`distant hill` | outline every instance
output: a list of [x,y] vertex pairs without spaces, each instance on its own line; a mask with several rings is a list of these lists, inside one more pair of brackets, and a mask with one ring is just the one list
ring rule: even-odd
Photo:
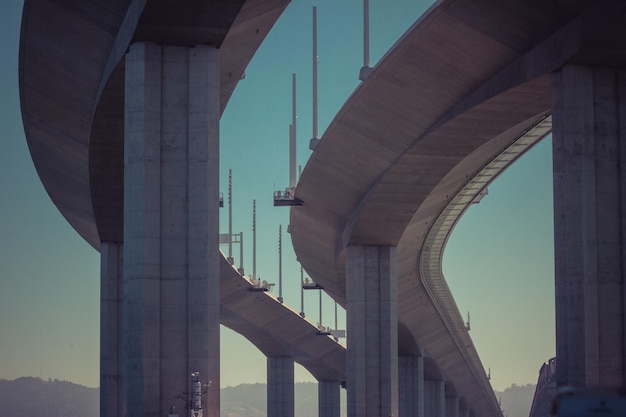
[[221,410],[221,417],[241,417],[245,416],[256,417],[266,417],[266,384],[256,384],[243,384],[233,387],[222,388],[220,400]]
[[[0,416],[5,417],[99,417],[99,389],[86,387],[65,381],[53,380],[43,381],[39,378],[23,377],[11,381],[0,379]],[[222,388],[221,393],[221,417],[266,417],[266,384],[242,384],[237,386]],[[496,396],[501,399],[504,414],[508,417],[528,417],[535,388],[533,384],[513,385],[501,392],[496,392]],[[295,389],[296,417],[317,417],[317,383],[296,383]],[[344,407],[341,415],[346,415]]]
[[[11,381],[0,379],[0,417],[99,417],[99,389],[86,387],[65,381],[53,380],[44,381],[39,378],[31,377],[23,377]],[[221,417],[266,417],[266,384],[242,384],[234,387],[226,387],[221,390]],[[297,383],[295,387],[296,407],[296,416],[301,417],[317,417],[317,383]]]
[[39,378],[23,377],[11,381],[0,379],[0,416],[7,417],[99,417],[99,389],[86,387],[65,381],[53,380],[43,381]]
[[[267,393],[266,388],[266,384],[256,383],[258,384],[243,384],[232,387],[226,387],[221,390],[221,417],[266,417],[266,407],[267,403],[266,398]],[[318,413],[317,396],[317,383],[296,383],[294,391],[295,395],[296,413],[296,417],[317,417]]]
[[518,385],[514,384],[513,385],[501,392],[496,391],[495,393],[497,398],[501,399],[502,407],[505,417],[528,417],[529,415],[535,390],[535,384]]

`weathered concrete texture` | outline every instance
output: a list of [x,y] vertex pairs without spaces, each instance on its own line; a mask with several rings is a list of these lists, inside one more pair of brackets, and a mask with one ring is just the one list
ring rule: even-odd
[[219,267],[218,249],[219,67],[218,50],[210,47],[171,47],[145,43],[132,44],[126,59],[124,195],[124,348],[125,369],[124,380],[128,415],[157,417],[167,414],[171,406],[185,411],[191,372],[200,372],[201,383],[210,385],[203,399],[204,416],[219,416]]
[[398,375],[399,417],[424,417],[424,372],[423,357],[419,356],[398,356]]
[[336,381],[318,381],[318,417],[340,417],[340,383]]
[[445,399],[445,417],[459,417],[459,398],[457,397],[450,397],[446,396]]
[[424,380],[424,415],[427,417],[445,417],[445,382],[442,380]]
[[626,78],[623,70],[567,65],[553,75],[553,145],[556,303],[557,384],[583,386],[623,386],[625,382],[624,313],[624,251],[626,192],[626,143],[623,138],[626,127]]
[[347,250],[346,265],[348,381],[347,404],[349,417],[387,416],[398,415],[398,361],[396,249],[390,246],[349,246]]
[[122,379],[123,367],[121,356],[123,345],[121,334],[122,330],[122,321],[123,281],[122,268],[123,262],[122,257],[123,251],[121,243],[102,243],[100,249],[101,260],[100,325],[100,417],[117,417],[125,415],[123,405]]
[[295,413],[294,380],[294,360],[290,357],[267,357],[267,415],[278,417],[294,417]]

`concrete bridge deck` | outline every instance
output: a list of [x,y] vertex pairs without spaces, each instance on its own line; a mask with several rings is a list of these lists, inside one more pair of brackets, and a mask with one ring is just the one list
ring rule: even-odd
[[122,242],[123,212],[124,55],[132,42],[146,40],[184,46],[204,44],[220,47],[220,102],[222,111],[255,52],[290,0],[242,0],[226,2],[211,2],[198,11],[192,4],[178,5],[175,10],[164,1],[128,0],[97,0],[86,2],[69,2],[50,0],[25,0],[22,22],[19,70],[21,107],[26,136],[33,161],[43,184],[53,202],[72,226],[89,244],[98,249],[101,242]]
[[247,277],[243,276],[222,256],[220,262],[221,277],[220,282],[220,295],[221,324],[241,334],[257,347],[266,357],[291,357],[310,372],[318,381],[327,381],[346,382],[346,348],[329,335],[320,334],[316,324],[308,319],[301,317],[299,313],[287,305],[279,302],[276,296],[269,292],[253,291],[254,285]]
[[623,65],[624,55],[618,43],[623,37],[624,7],[614,2],[545,1],[540,3],[459,0],[437,2],[380,61],[335,117],[304,169],[295,196],[305,204],[291,209],[292,239],[298,258],[309,274],[344,306],[346,302],[346,249],[352,245],[386,245],[398,247],[398,310],[400,338],[404,343],[399,349],[410,349],[412,340],[416,351],[433,358],[446,379],[452,381],[458,393],[470,403],[478,415],[498,415],[500,411],[483,368],[441,272],[441,256],[449,233],[470,202],[500,171],[551,130],[551,72],[568,63]]

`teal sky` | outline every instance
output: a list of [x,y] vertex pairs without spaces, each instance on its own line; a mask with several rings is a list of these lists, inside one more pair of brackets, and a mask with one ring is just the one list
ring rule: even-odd
[[[0,360],[0,378],[13,379],[24,375],[63,379],[90,386],[99,385],[99,255],[74,232],[49,199],[38,178],[28,152],[21,121],[17,69],[22,0],[5,0],[0,18],[0,136],[4,148],[0,155]],[[535,383],[541,363],[554,355],[554,313],[551,145],[549,138],[540,143],[491,185],[487,196],[467,212],[453,232],[444,255],[444,272],[462,314],[471,313],[471,334],[486,369],[490,367],[494,389],[501,390],[514,383]],[[315,3],[303,0],[293,0],[250,64],[229,103],[221,121],[221,189],[226,195],[228,170],[233,169],[233,232],[244,232],[245,271],[252,272],[252,200],[257,200],[257,276],[278,283],[278,225],[283,224],[283,294],[287,303],[300,310],[299,269],[286,230],[289,209],[272,207],[272,192],[288,186],[288,130],[291,119],[291,73],[297,73],[298,136],[298,164],[304,166],[310,153],[308,144],[311,134],[311,8]],[[321,134],[358,83],[358,73],[362,63],[362,4],[361,0],[318,1],[319,109],[319,130]],[[374,64],[429,5],[431,1],[401,0],[390,2],[370,0],[371,32],[371,60]],[[222,332],[222,386],[265,381],[265,358],[242,337],[224,328]],[[307,292],[304,306],[308,317],[318,320],[318,295]],[[323,324],[334,328],[334,303],[326,296],[323,301]],[[227,232],[227,208],[221,211],[221,232]],[[301,367],[296,374],[298,380],[313,380]],[[337,327],[346,327],[342,313]],[[239,247],[232,248],[238,264]]]

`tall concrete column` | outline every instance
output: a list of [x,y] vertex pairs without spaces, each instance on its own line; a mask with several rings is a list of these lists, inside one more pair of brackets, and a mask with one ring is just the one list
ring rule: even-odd
[[340,382],[336,381],[318,381],[318,417],[340,417]]
[[123,283],[122,266],[122,244],[118,243],[103,242],[100,247],[101,262],[100,325],[100,417],[117,417],[125,415],[124,408],[122,377],[123,373],[122,354],[123,345],[122,330]]
[[398,356],[398,367],[399,417],[424,417],[424,372],[423,357],[419,356]]
[[267,415],[278,417],[294,417],[295,413],[294,374],[294,360],[290,357],[267,357]]
[[553,143],[555,262],[557,377],[557,385],[594,386],[623,386],[625,382],[625,352],[624,339],[626,323],[624,319],[625,299],[624,275],[626,223],[626,79],[624,71],[608,68],[596,68],[569,65],[553,74]]
[[445,399],[445,417],[459,417],[459,398],[455,396],[446,396]]
[[175,406],[175,414],[189,415],[191,373],[198,372],[207,392],[202,397],[203,416],[219,417],[219,260],[218,256],[219,146],[220,85],[219,78],[219,54],[215,48],[202,46],[193,48],[161,46],[149,43],[136,43],[131,46],[126,58],[124,180],[124,343],[126,401],[128,416],[165,416]]
[[424,380],[424,415],[427,417],[445,417],[445,382],[442,380]]
[[389,416],[398,416],[398,364],[396,251],[394,247],[386,246],[348,246],[347,251],[346,264],[347,322],[347,388],[348,417]]

